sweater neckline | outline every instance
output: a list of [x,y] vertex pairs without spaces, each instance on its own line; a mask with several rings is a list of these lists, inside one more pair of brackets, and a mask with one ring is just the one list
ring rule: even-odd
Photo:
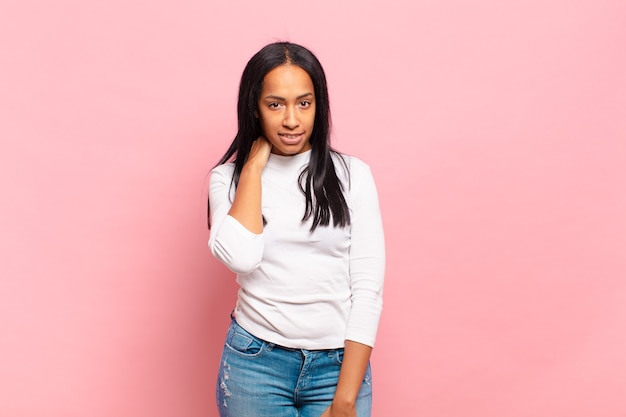
[[268,165],[273,167],[292,168],[298,169],[309,162],[311,154],[311,149],[307,150],[307,151],[293,155],[288,156],[275,154],[270,154],[268,161]]

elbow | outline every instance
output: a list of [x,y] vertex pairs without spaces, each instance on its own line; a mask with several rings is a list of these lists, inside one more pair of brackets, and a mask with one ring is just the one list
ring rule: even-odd
[[260,259],[258,261],[250,259],[251,260],[245,260],[242,262],[232,262],[226,265],[231,271],[239,275],[246,275],[251,273],[255,271],[259,266],[261,262]]
[[246,275],[251,273],[257,269],[260,266],[262,258],[262,251],[246,250],[236,253],[228,249],[217,241],[210,242],[210,249],[213,255],[230,270],[235,273],[241,275]]

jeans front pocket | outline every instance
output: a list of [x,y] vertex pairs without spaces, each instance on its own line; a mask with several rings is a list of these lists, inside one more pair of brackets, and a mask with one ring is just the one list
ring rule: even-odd
[[226,346],[239,354],[247,356],[255,356],[261,353],[262,350],[265,343],[262,339],[255,337],[240,326],[233,320],[229,329],[225,342]]

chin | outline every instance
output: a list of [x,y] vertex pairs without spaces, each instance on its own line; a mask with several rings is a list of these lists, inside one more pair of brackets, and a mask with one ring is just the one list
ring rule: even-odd
[[299,145],[287,145],[281,144],[281,146],[277,146],[273,145],[272,152],[276,154],[287,156],[292,156],[301,153],[306,152],[312,148],[309,146],[303,145],[297,144]]

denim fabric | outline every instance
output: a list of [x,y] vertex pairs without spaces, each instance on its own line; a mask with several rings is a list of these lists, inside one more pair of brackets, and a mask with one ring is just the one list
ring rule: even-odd
[[[233,320],[228,331],[219,369],[216,391],[217,405],[221,417],[318,417],[332,402],[343,356],[343,349],[317,350],[290,349],[266,342],[250,334]],[[370,417],[372,393],[371,371],[369,365],[357,399],[357,417]]]

